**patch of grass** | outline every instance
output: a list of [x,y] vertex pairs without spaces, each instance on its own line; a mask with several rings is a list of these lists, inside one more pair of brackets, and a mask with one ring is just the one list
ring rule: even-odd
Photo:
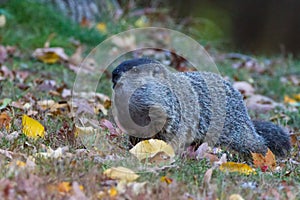
[[104,40],[105,36],[96,30],[92,29],[83,28],[71,21],[54,9],[50,7],[33,0],[27,0],[21,1],[15,0],[11,0],[3,4],[2,9],[9,13],[6,26],[0,29],[1,43],[9,45],[18,45],[22,50],[31,49],[42,47],[49,36],[54,33],[56,36],[51,41],[51,46],[60,46],[66,48],[73,48],[68,40],[72,37],[80,41],[93,47]]

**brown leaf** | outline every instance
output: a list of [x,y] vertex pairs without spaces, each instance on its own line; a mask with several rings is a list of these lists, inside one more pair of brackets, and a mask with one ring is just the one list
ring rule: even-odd
[[209,168],[205,173],[203,179],[204,184],[207,186],[208,186],[211,180],[212,175],[213,171],[213,168]]
[[8,56],[6,48],[4,46],[0,45],[0,64],[3,64],[6,60]]
[[78,46],[74,54],[70,57],[69,62],[70,63],[76,66],[79,66],[83,59],[82,56],[83,51],[83,47],[81,46],[82,45]]
[[253,95],[255,90],[254,89],[250,84],[244,81],[240,81],[242,82],[235,82],[233,85],[234,88],[240,91],[241,94],[246,97]]
[[300,132],[298,133],[294,133],[290,135],[291,140],[291,144],[294,146],[296,146],[298,143],[300,146]]
[[282,106],[282,105],[276,102],[270,98],[265,96],[259,95],[253,95],[247,99],[246,100],[246,104],[248,109],[251,110],[261,113],[264,113],[274,109],[274,108],[278,106]]
[[253,162],[256,168],[261,168],[262,171],[266,171],[268,167],[269,168],[272,170],[275,170],[276,166],[276,161],[275,156],[269,148],[265,156],[259,153],[250,153],[252,154]]
[[102,119],[100,123],[100,124],[103,128],[107,128],[110,133],[110,137],[112,137],[119,136],[121,133],[117,131],[117,130],[110,121],[106,120],[107,119]]
[[8,79],[12,81],[13,79],[14,81],[14,77],[15,77],[13,73],[10,69],[3,65],[2,67],[1,65],[0,74],[0,80],[3,80]]
[[9,115],[5,112],[1,112],[3,113],[0,113],[0,129],[5,128],[7,129],[5,130],[9,130],[10,129],[10,125],[11,119]]

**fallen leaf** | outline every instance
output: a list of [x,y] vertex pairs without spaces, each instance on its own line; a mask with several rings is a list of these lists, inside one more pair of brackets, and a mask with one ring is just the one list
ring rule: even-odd
[[55,104],[55,101],[53,100],[40,100],[42,101],[38,101],[37,104],[41,109],[41,110],[45,111],[44,110],[48,109]]
[[36,157],[40,156],[46,158],[52,158],[56,159],[63,156],[64,151],[66,151],[66,149],[64,149],[60,147],[59,147],[55,150],[54,150],[50,147],[48,147],[47,150],[47,152],[40,152],[35,154],[35,156],[38,156]]
[[120,135],[120,134],[110,121],[109,121],[106,119],[102,119],[100,123],[101,127],[103,128],[107,128],[109,132],[111,137],[115,137],[119,135]]
[[240,172],[238,173],[249,175],[253,173],[255,174],[255,169],[251,168],[249,165],[241,163],[230,162],[226,162],[226,163],[221,164],[219,168],[221,171],[232,172]]
[[295,100],[299,101],[300,103],[300,92],[299,94],[295,94],[294,96]]
[[79,66],[83,59],[82,56],[83,51],[83,47],[80,45],[79,45],[76,50],[74,54],[70,57],[69,62],[70,63],[76,66]]
[[62,182],[57,185],[57,190],[62,193],[69,193],[71,190],[72,189],[71,184],[70,182]]
[[294,99],[289,97],[290,96],[285,95],[284,98],[284,103],[293,104],[298,102]]
[[115,179],[116,179],[127,182],[131,182],[136,180],[139,176],[133,171],[127,168],[123,167],[113,167],[104,171],[103,174],[110,178]]
[[0,28],[4,27],[6,23],[6,19],[5,15],[0,15]]
[[12,158],[13,152],[6,150],[0,149],[0,154],[4,155],[6,158],[12,159],[13,157]]
[[140,18],[136,20],[134,24],[135,24],[136,27],[141,28],[149,26],[148,19],[147,20],[146,16],[141,16]]
[[118,192],[116,188],[114,187],[113,187],[108,190],[109,196],[113,198],[114,197],[118,194]]
[[16,164],[17,166],[21,168],[26,166],[26,163],[22,161],[18,160],[17,159]]
[[248,98],[247,98],[245,102],[247,106],[248,109],[251,110],[262,113],[264,113],[274,109],[274,108],[282,106],[282,105],[276,102],[270,98],[265,96],[259,95],[253,95]]
[[0,46],[0,63],[3,64],[6,60],[8,57],[7,51],[5,47],[1,45]]
[[203,178],[203,182],[204,182],[206,186],[208,186],[210,182],[212,176],[213,170],[213,168],[209,168],[205,173]]
[[292,146],[296,146],[299,145],[300,147],[300,132],[296,133],[294,133],[290,135],[290,138]]
[[164,153],[167,157],[168,155],[169,159],[173,158],[175,155],[173,148],[165,142],[161,140],[153,139],[149,139],[151,140],[145,140],[140,142],[131,149],[130,148],[129,152],[137,157],[140,161],[144,161],[146,159],[153,159],[157,154],[157,156],[161,156],[162,155],[158,153]]
[[57,47],[53,47],[51,48],[39,48],[34,51],[32,55],[39,60],[45,63],[49,64],[53,64],[58,62],[59,61],[68,61],[68,57],[65,53],[63,48]]
[[233,83],[233,87],[239,91],[240,91],[241,94],[246,97],[253,95],[255,90],[254,89],[250,84],[244,81],[240,81],[242,82],[237,82]]
[[165,176],[162,176],[160,179],[161,182],[164,182],[168,184],[168,185],[172,183],[173,181],[174,180],[170,178]]
[[218,161],[214,162],[214,166],[218,166],[222,165],[222,164],[227,162],[227,157],[225,153],[224,153]]
[[28,137],[30,138],[37,139],[39,137],[45,138],[44,137],[45,133],[44,126],[41,124],[36,120],[31,118],[26,115],[23,115],[22,120],[23,129],[22,129],[24,134]]
[[255,167],[260,168],[264,173],[269,167],[271,170],[275,170],[276,166],[276,161],[275,156],[269,148],[265,156],[259,153],[250,153],[252,154],[253,162],[255,166]]
[[96,29],[100,32],[104,34],[108,33],[107,32],[107,27],[105,23],[99,23],[96,25]]
[[136,44],[135,37],[134,35],[130,35],[125,37],[114,36],[112,39],[112,43],[121,48],[128,49],[128,50],[132,50],[136,49]]
[[5,130],[9,130],[11,125],[11,120],[10,116],[5,112],[1,112],[3,113],[0,113],[0,129],[5,128],[7,129]]
[[229,200],[244,200],[244,198],[238,194],[232,194],[231,196],[230,194]]

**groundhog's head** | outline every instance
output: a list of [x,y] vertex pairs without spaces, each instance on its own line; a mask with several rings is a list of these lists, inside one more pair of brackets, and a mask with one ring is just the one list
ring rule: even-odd
[[121,129],[135,136],[138,136],[142,138],[147,138],[152,136],[159,132],[163,128],[167,118],[166,110],[164,109],[165,105],[165,98],[168,94],[172,95],[171,91],[168,87],[168,69],[162,64],[157,61],[145,58],[140,58],[126,61],[120,64],[112,73],[113,91],[113,111],[115,120]]
[[119,65],[113,70],[112,75],[113,89],[119,81],[120,79],[125,73],[130,74],[130,77],[134,78],[147,77],[145,76],[158,77],[162,77],[165,73],[166,75],[166,68],[159,62],[158,61],[147,58],[137,58],[139,59],[134,59],[128,60],[123,62]]

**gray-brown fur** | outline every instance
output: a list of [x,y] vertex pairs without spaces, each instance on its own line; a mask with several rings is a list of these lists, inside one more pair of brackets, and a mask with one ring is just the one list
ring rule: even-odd
[[[167,119],[162,130],[157,133],[154,137],[170,142],[175,146],[182,142],[189,145],[193,142],[202,142],[207,139],[206,135],[218,135],[216,143],[239,152],[242,155],[248,156],[250,152],[265,153],[269,147],[273,153],[278,156],[286,156],[290,148],[289,136],[279,127],[269,122],[251,121],[243,101],[242,95],[227,81],[217,74],[206,72],[170,72],[160,63],[145,59],[135,59],[137,60],[127,61],[119,65],[113,73],[114,87],[115,94],[124,94],[129,87],[135,87],[137,82],[143,86],[134,91],[129,100],[129,113],[134,122],[141,126],[144,126],[150,123],[149,112],[150,107],[154,105],[160,105],[159,109],[166,113]],[[223,105],[214,105],[213,99],[224,99]],[[213,116],[215,113],[225,118],[218,123],[218,117]],[[135,73],[131,73],[133,68]],[[133,66],[129,65],[133,62]],[[221,130],[219,134],[217,130]]]

